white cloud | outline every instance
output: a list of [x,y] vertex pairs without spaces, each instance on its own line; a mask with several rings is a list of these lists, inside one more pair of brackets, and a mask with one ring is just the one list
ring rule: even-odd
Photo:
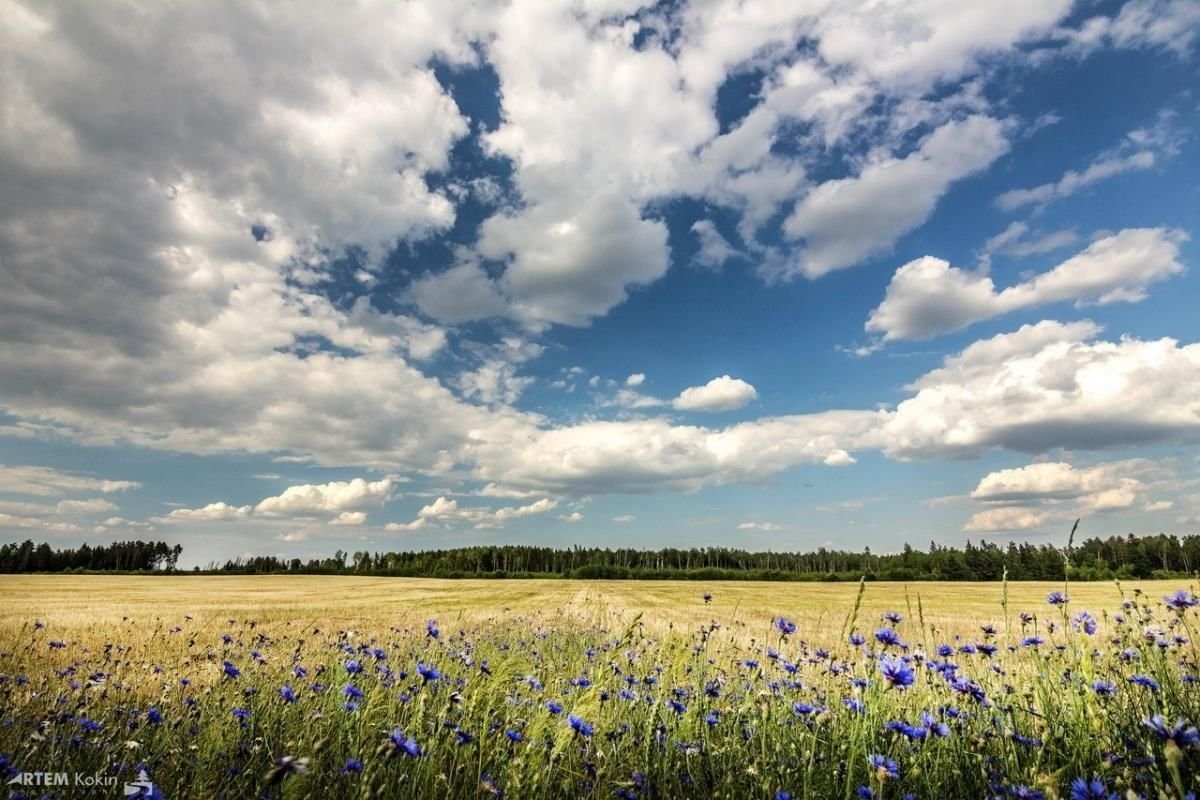
[[1192,0],[1130,0],[1122,5],[1120,11],[1113,16],[1096,15],[1085,20],[1078,29],[1064,32],[1068,49],[1086,54],[1105,45],[1126,48],[1167,49],[1184,56],[1191,48],[1200,28],[1200,7]]
[[1137,302],[1145,298],[1148,286],[1184,272],[1179,259],[1179,245],[1188,237],[1180,231],[1157,228],[1124,230],[1093,242],[1084,250],[1050,270],[999,291],[987,273],[962,270],[941,259],[925,255],[898,268],[887,288],[885,299],[870,315],[865,330],[883,334],[883,340],[926,339],[963,328],[978,321],[1014,311],[1069,300],[1102,305],[1115,302]]
[[621,524],[625,524],[636,520],[636,516],[629,514],[622,514],[612,518],[612,521]]
[[1096,451],[1117,446],[1200,440],[1200,344],[1181,346],[1173,339],[1146,341],[1126,337],[1117,342],[1093,341],[1100,329],[1091,322],[1064,323],[1045,321],[980,341],[945,359],[942,366],[921,377],[908,388],[915,394],[900,403],[879,430],[875,441],[893,458],[966,457],[994,447],[1038,454],[1059,447]]
[[737,249],[733,247],[710,220],[697,220],[690,229],[697,237],[700,245],[699,250],[693,260],[697,265],[711,269],[719,269],[728,261],[738,255]]
[[632,388],[640,386],[644,383],[646,376],[642,373],[635,373],[628,376],[625,381],[625,385]]
[[713,379],[704,385],[685,389],[671,403],[676,410],[715,412],[738,409],[757,397],[757,392],[753,386],[747,382],[726,375]]
[[1173,474],[1167,469],[1145,458],[1102,463],[1087,467],[1076,467],[1066,462],[1040,462],[1017,468],[999,470],[985,475],[970,495],[970,499],[990,506],[972,515],[963,528],[967,531],[1010,530],[1030,529],[1102,512],[1128,511],[1140,505],[1142,510],[1165,510],[1173,505],[1167,501],[1151,501],[1147,497],[1151,481]]
[[339,526],[356,526],[361,525],[366,521],[367,513],[360,511],[343,511],[329,523],[332,525]]
[[544,497],[534,502],[521,506],[510,506],[494,509],[483,507],[461,507],[456,500],[440,495],[435,501],[421,508],[416,518],[408,523],[391,523],[386,526],[386,530],[414,530],[422,528],[431,523],[439,523],[452,526],[460,522],[471,524],[475,529],[500,528],[509,520],[544,514],[557,507],[558,501]]
[[578,511],[575,511],[568,514],[559,516],[559,519],[568,523],[576,523],[582,521],[584,517],[582,513]]
[[163,517],[154,518],[158,521],[165,522],[222,521],[232,521],[245,520],[250,516],[252,509],[251,505],[235,506],[219,501],[194,509],[180,508],[172,511]]
[[67,515],[77,514],[82,515],[116,511],[119,507],[111,502],[102,498],[94,498],[82,500],[64,500],[57,503],[55,508],[57,513]]
[[[1173,112],[1165,111],[1160,113],[1153,127],[1132,130],[1118,146],[1100,154],[1082,171],[1068,170],[1057,180],[1034,187],[1007,191],[996,197],[996,206],[1005,211],[1013,211],[1028,205],[1044,207],[1050,203],[1070,196],[1092,185],[1124,173],[1152,169],[1176,154],[1180,145],[1181,135],[1175,128]],[[1196,13],[1197,21],[1200,24],[1200,13]],[[1135,5],[1135,0],[1126,7]]]
[[83,474],[63,471],[47,467],[27,465],[0,465],[0,492],[44,496],[60,495],[65,493],[98,491],[104,493],[111,493],[140,488],[143,484],[135,481],[102,479]]
[[833,180],[819,185],[800,201],[783,226],[790,238],[804,241],[797,265],[786,267],[783,274],[795,271],[812,278],[854,264],[865,258],[887,250],[901,236],[925,222],[940,198],[953,182],[983,170],[1008,150],[1004,122],[984,116],[975,116],[945,124],[926,137],[918,149],[904,158],[890,158],[866,165],[856,177]]
[[371,482],[361,478],[356,478],[350,481],[338,481],[321,484],[306,484],[288,487],[281,495],[266,498],[257,504],[254,513],[269,516],[295,516],[309,514],[327,514],[343,512],[367,506],[379,506],[388,500],[395,485],[391,477]]
[[738,530],[757,530],[767,532],[775,532],[783,529],[783,527],[777,524],[769,522],[742,522],[737,526]]

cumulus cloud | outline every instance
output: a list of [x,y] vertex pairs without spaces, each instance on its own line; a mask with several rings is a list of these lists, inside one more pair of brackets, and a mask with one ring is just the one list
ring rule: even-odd
[[953,182],[983,170],[1009,149],[1003,121],[977,115],[963,120],[948,122],[929,135],[914,152],[902,158],[891,158],[867,165],[857,176],[822,183],[801,200],[783,225],[788,236],[804,242],[797,264],[789,269],[813,277],[852,265],[866,257],[885,251],[901,236],[927,220],[938,200]]
[[582,513],[578,511],[573,511],[568,514],[560,515],[559,519],[568,523],[576,523],[582,521],[584,517]]
[[181,508],[173,510],[163,517],[156,518],[157,521],[168,522],[197,522],[236,521],[245,520],[250,516],[252,509],[251,505],[235,506],[230,505],[222,501],[218,501],[196,509]]
[[694,263],[700,266],[711,269],[718,269],[731,259],[738,255],[737,249],[733,247],[710,220],[699,220],[691,226],[691,232],[695,234],[699,241],[699,249],[694,258]]
[[671,403],[676,410],[715,412],[738,409],[757,397],[757,392],[752,384],[724,375],[709,381],[706,385],[686,388]]
[[0,492],[41,496],[51,496],[77,492],[98,491],[104,493],[119,492],[139,488],[143,485],[137,481],[103,479],[79,473],[63,471],[48,467],[28,465],[0,465]]
[[1021,467],[994,471],[984,476],[968,497],[989,507],[973,514],[964,525],[965,531],[1027,530],[1089,514],[1129,510],[1139,505],[1145,510],[1170,508],[1172,503],[1164,501],[1151,502],[1147,498],[1148,482],[1171,474],[1169,470],[1145,458],[1102,463],[1087,467],[1077,467],[1065,462],[1040,462]]
[[1147,341],[1127,337],[1115,342],[1095,340],[1100,328],[1091,322],[1064,323],[1045,321],[974,343],[910,385],[913,395],[899,404],[879,430],[876,440],[886,454],[894,458],[967,457],[994,447],[1035,454],[1059,447],[1088,450],[1171,441],[1190,442],[1200,439],[1200,344],[1182,346],[1171,338]]
[[460,523],[466,523],[477,529],[500,528],[510,520],[545,514],[557,507],[559,501],[544,497],[534,502],[521,506],[508,506],[496,509],[484,507],[461,507],[457,500],[440,495],[435,501],[421,508],[415,519],[407,523],[389,523],[385,529],[393,531],[418,530],[434,523],[450,526]]
[[737,530],[755,530],[767,532],[775,532],[783,529],[783,527],[775,523],[767,522],[753,522],[749,521],[738,524]]
[[1150,229],[1127,229],[1093,242],[1087,248],[1049,270],[999,291],[988,274],[954,267],[942,259],[926,256],[902,265],[893,276],[882,303],[870,313],[865,330],[882,334],[883,341],[926,339],[960,329],[981,320],[1018,310],[1069,300],[1100,305],[1117,302],[1138,302],[1144,299],[1149,285],[1182,273],[1184,268],[1179,259],[1179,245],[1188,238],[1182,231],[1154,228]]
[[625,381],[625,385],[632,388],[636,388],[644,383],[646,376],[642,373],[635,373],[628,376]]
[[394,487],[394,482],[390,477],[371,482],[361,478],[356,478],[350,481],[336,481],[323,484],[306,484],[289,487],[280,495],[263,499],[255,507],[255,513],[267,516],[295,516],[307,514],[332,514],[369,506],[380,506],[389,499]]

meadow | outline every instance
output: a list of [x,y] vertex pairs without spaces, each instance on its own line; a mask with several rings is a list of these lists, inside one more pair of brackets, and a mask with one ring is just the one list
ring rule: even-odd
[[[153,785],[133,786],[134,796],[176,798],[597,797],[640,798],[1184,798],[1200,785],[1195,597],[1183,582],[832,584],[461,580],[288,576],[0,576],[0,769],[6,782],[23,773],[61,770],[133,783],[143,769]],[[9,797],[121,796],[121,785],[98,790],[17,785],[7,785]]]

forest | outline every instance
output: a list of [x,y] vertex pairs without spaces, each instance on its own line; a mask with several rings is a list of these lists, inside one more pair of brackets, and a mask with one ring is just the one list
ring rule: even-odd
[[[190,572],[213,574],[352,574],[405,577],[473,578],[565,578],[737,580],[897,580],[988,581],[1001,580],[1053,580],[1062,578],[1065,566],[1073,580],[1186,577],[1200,570],[1200,535],[1161,535],[1139,537],[1132,535],[1088,539],[1074,543],[1069,552],[1051,544],[970,542],[959,548],[930,543],[927,551],[906,545],[895,553],[856,552],[821,548],[812,552],[756,552],[724,547],[644,549],[579,547],[561,548],[518,545],[490,545],[441,550],[386,552],[338,551],[330,557],[313,559],[285,558],[269,555],[236,558],[191,568]],[[175,572],[182,548],[176,543],[134,541],[58,550],[28,541],[0,546],[0,572],[130,571]]]

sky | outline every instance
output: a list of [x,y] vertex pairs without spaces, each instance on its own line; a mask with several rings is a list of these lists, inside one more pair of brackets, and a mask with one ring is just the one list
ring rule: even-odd
[[182,544],[184,566],[252,554],[307,558],[334,553],[505,544],[875,550],[1010,539],[1059,543],[1077,516],[1082,535],[1200,533],[1200,277],[1196,268],[1200,217],[1200,4],[1197,0],[755,1],[532,0],[275,4],[249,2],[92,4],[0,1],[0,539],[68,546],[142,537]]

